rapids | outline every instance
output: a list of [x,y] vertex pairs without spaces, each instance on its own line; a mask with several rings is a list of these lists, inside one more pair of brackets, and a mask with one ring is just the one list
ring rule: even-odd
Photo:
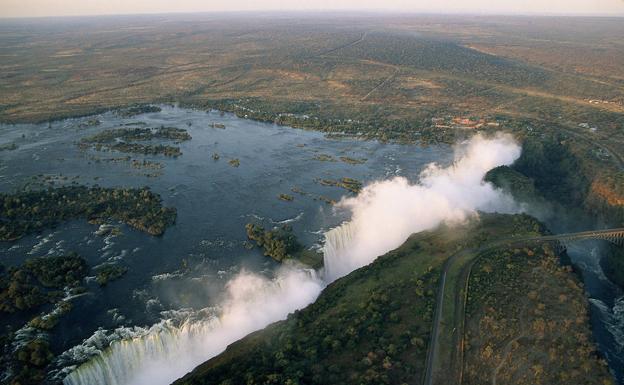
[[[411,184],[406,178],[398,177],[368,185],[357,197],[342,200],[338,206],[345,208],[353,215],[351,220],[325,233],[324,254],[325,272],[323,280],[317,272],[298,267],[284,267],[277,272],[276,278],[269,279],[257,274],[243,271],[226,285],[226,296],[211,318],[184,322],[180,327],[173,327],[165,321],[139,337],[113,342],[109,348],[69,374],[64,381],[65,385],[83,385],[97,383],[116,385],[154,385],[171,383],[201,363],[223,351],[229,344],[271,323],[285,318],[290,312],[304,307],[315,300],[325,285],[373,261],[377,257],[401,245],[410,234],[435,227],[444,222],[455,223],[476,214],[476,209],[511,212],[518,209],[510,198],[482,180],[488,170],[499,165],[510,164],[521,154],[519,147],[510,136],[500,135],[490,139],[478,136],[457,147],[455,162],[451,166],[443,167],[431,164],[420,176],[421,182]],[[468,191],[476,195],[470,199],[461,191]]]

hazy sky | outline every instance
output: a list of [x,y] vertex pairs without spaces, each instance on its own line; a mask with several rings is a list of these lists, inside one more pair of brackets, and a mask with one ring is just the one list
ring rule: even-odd
[[118,14],[149,13],[231,11],[270,10],[341,10],[348,9],[371,10],[402,10],[420,12],[514,13],[529,14],[539,13],[624,15],[624,0],[380,0],[227,0],[0,0],[0,17],[48,16],[71,15]]

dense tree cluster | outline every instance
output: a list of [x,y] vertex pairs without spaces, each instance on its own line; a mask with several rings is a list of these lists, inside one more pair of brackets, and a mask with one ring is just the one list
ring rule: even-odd
[[573,275],[571,266],[563,266],[549,244],[542,247],[521,247],[514,249],[502,249],[487,253],[474,265],[469,283],[466,314],[464,381],[467,385],[500,382],[519,384],[590,384],[603,385],[614,384],[605,361],[599,358],[592,340],[589,325],[588,306],[580,281]]
[[160,107],[152,105],[137,105],[139,106],[134,106],[117,110],[117,115],[124,118],[134,117],[134,116],[142,114],[147,113],[161,112],[163,110]]
[[118,140],[133,141],[143,141],[155,139],[167,139],[180,141],[184,141],[192,139],[187,130],[174,127],[162,126],[158,128],[139,127],[127,128],[108,129],[88,137],[83,138],[80,142],[87,143],[107,143],[114,142]]
[[362,164],[366,162],[366,159],[361,159],[353,158],[345,156],[340,156],[339,159],[343,162],[354,165]]
[[[0,265],[0,313],[11,313],[22,319],[30,319],[26,325],[39,331],[33,339],[19,342],[15,350],[12,333],[4,334],[5,330],[0,331],[0,359],[7,371],[5,378],[7,384],[18,385],[41,384],[44,378],[47,366],[54,356],[48,339],[52,330],[58,323],[61,317],[72,309],[72,302],[63,298],[67,291],[71,294],[78,294],[87,290],[82,285],[84,279],[90,270],[85,260],[74,253],[62,256],[51,256],[28,259],[20,266],[5,268]],[[125,273],[126,269],[113,264],[109,264],[95,269],[96,280],[101,286],[112,280],[118,278]],[[33,317],[38,310],[43,312]]]
[[294,254],[302,250],[302,245],[298,243],[297,239],[292,232],[292,228],[286,225],[269,230],[265,230],[261,225],[249,223],[245,226],[248,238],[256,242],[257,246],[263,248],[264,255],[272,258],[279,262],[289,258],[293,258]]
[[343,178],[339,180],[327,179],[318,179],[318,183],[325,186],[334,186],[343,188],[355,194],[359,193],[362,187],[362,183],[356,179],[347,177],[343,177]]
[[410,255],[419,247],[410,245],[381,257],[375,262],[331,284],[312,305],[292,314],[288,318],[233,344],[221,355],[199,367],[175,384],[250,384],[369,384],[373,385],[389,384],[418,383],[422,378],[433,312],[435,290],[440,270],[422,268],[416,255]]
[[510,192],[518,201],[531,202],[548,201],[567,208],[581,208],[595,216],[617,225],[624,220],[624,176],[618,172],[614,172],[609,164],[596,164],[594,159],[583,152],[584,147],[561,134],[550,135],[528,135],[523,144],[523,151],[519,159],[511,166],[498,167],[488,172],[485,179]]
[[368,33],[366,37],[361,43],[340,51],[341,56],[352,57],[414,68],[418,70],[433,71],[441,73],[453,74],[460,78],[466,78],[494,83],[526,87],[528,85],[541,86],[552,77],[547,71],[518,62],[480,52],[463,46],[455,42],[441,39],[432,39],[421,36],[416,38],[412,35],[382,32]]
[[582,205],[587,195],[590,183],[587,177],[579,171],[581,168],[579,159],[573,153],[568,144],[553,137],[540,138],[530,137],[524,141],[521,157],[513,165],[514,169],[532,179],[537,189],[547,198],[570,205]]
[[423,107],[416,116],[413,112],[408,117],[396,118],[396,110],[389,108],[379,108],[357,107],[362,109],[355,110],[356,106],[346,105],[327,104],[323,102],[314,103],[301,101],[268,101],[262,98],[249,97],[242,99],[229,99],[205,100],[200,103],[187,103],[186,106],[207,109],[216,109],[233,113],[239,117],[291,127],[321,131],[331,136],[352,136],[370,140],[391,141],[406,143],[454,143],[462,134],[459,130],[429,127],[427,123],[436,112]]
[[106,146],[98,144],[93,147],[99,151],[104,148],[107,148],[112,150],[126,153],[130,153],[146,155],[162,155],[175,158],[182,155],[180,148],[174,146],[159,144],[155,145],[149,144],[129,143],[125,142],[119,142],[110,146]]
[[19,147],[14,143],[6,143],[8,144],[4,144],[0,145],[0,151],[12,151],[17,149]]
[[15,354],[18,362],[15,368],[16,373],[10,380],[9,385],[39,385],[44,382],[45,374],[45,367],[51,362],[54,357],[50,347],[50,343],[46,340],[42,338],[37,338],[19,347]]
[[127,268],[116,264],[107,263],[98,267],[94,268],[96,275],[96,281],[100,286],[104,286],[110,282],[119,278],[127,272]]
[[84,259],[75,254],[65,256],[36,258],[27,260],[21,267],[11,267],[4,271],[0,270],[0,312],[12,313],[34,309],[46,303],[56,302],[63,293],[57,290],[67,287],[77,287],[88,272],[88,267]]
[[141,127],[109,129],[87,137],[83,138],[79,145],[83,148],[93,148],[99,151],[106,150],[113,150],[121,152],[149,155],[163,155],[172,157],[176,157],[182,155],[180,147],[162,144],[133,143],[136,141],[148,141],[156,139],[173,140],[177,142],[185,141],[192,139],[187,130],[174,127],[168,127],[162,126],[158,128]]
[[[0,361],[7,371],[3,378],[7,384],[18,385],[41,384],[46,373],[46,368],[54,356],[49,341],[53,330],[63,316],[72,309],[72,301],[63,297],[67,294],[76,295],[87,291],[82,284],[90,270],[85,260],[75,253],[61,256],[50,256],[28,259],[20,266],[11,267],[6,269],[0,264],[0,314],[9,313],[22,320],[29,319],[27,327],[37,329],[37,334],[29,340],[16,342],[10,328],[0,331]],[[114,264],[106,264],[95,268],[96,281],[101,287],[123,275],[128,269]]]
[[35,191],[24,191],[13,194],[0,194],[0,240],[9,241],[18,239],[26,235],[40,231],[47,227],[52,227],[66,220],[78,218],[85,218],[96,223],[111,220],[117,220],[153,235],[162,235],[166,228],[175,222],[176,214],[175,209],[163,207],[159,195],[152,193],[148,188],[132,189],[92,187],[80,186],[68,186]]
[[534,180],[508,166],[499,166],[489,171],[485,176],[484,180],[504,189],[512,193],[514,197],[523,202],[533,200],[538,194],[535,187]]
[[288,194],[287,194],[282,193],[278,195],[278,199],[282,200],[283,201],[293,201],[294,199],[294,197]]

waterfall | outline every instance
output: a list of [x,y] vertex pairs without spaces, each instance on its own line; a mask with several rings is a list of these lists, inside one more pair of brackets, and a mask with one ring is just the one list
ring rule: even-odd
[[346,222],[335,228],[330,230],[325,233],[325,240],[323,248],[325,281],[331,282],[340,277],[345,275],[359,267],[354,260],[346,257],[352,245],[353,241],[357,233],[356,225],[352,222]]
[[213,317],[198,320],[190,319],[178,326],[167,320],[153,326],[137,337],[114,342],[105,350],[69,374],[62,382],[66,385],[106,384],[111,385],[149,385],[169,384],[187,373],[198,365],[222,352],[227,346],[254,331],[265,327],[270,323],[283,319],[290,313],[305,306],[314,301],[324,286],[315,271],[306,269],[282,268],[277,274],[277,278],[271,280],[257,274],[242,272],[226,285],[226,298]]
[[150,385],[169,384],[200,364],[223,351],[229,344],[273,322],[283,319],[291,312],[312,303],[326,284],[372,262],[379,256],[400,246],[411,234],[436,227],[442,223],[458,223],[475,214],[476,210],[506,212],[518,212],[518,207],[511,198],[482,180],[486,172],[496,166],[512,164],[520,155],[520,148],[510,135],[499,135],[490,139],[477,135],[457,149],[455,163],[445,169],[433,164],[422,172],[419,183],[413,184],[401,177],[369,184],[357,196],[341,200],[338,206],[351,211],[351,220],[326,233],[324,249],[325,279],[319,279],[314,271],[291,267],[278,271],[276,279],[270,280],[257,274],[243,272],[227,284],[226,297],[217,316],[201,321],[190,321],[177,327],[165,322],[162,326],[152,328],[142,336],[117,342],[89,362],[81,366],[64,379],[65,385],[107,384],[114,385]]
[[[135,374],[145,371],[149,368],[153,375],[159,370],[159,366],[166,362],[176,362],[176,367],[181,375],[193,368],[193,362],[179,362],[178,358],[184,359],[188,351],[198,351],[203,348],[198,345],[199,341],[219,327],[219,319],[215,317],[206,321],[189,321],[179,326],[175,326],[168,320],[153,326],[143,335],[128,339],[113,342],[108,349],[68,375],[63,382],[67,385],[88,384],[98,384],[121,385],[142,382]],[[224,348],[216,344],[209,346],[207,350],[213,349],[217,353]]]

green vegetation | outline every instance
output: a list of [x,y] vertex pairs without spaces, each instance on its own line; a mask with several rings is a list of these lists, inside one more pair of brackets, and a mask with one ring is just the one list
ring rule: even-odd
[[144,231],[152,235],[162,235],[166,228],[175,222],[176,213],[175,209],[163,207],[159,196],[151,192],[148,188],[134,189],[117,189],[97,187],[75,186],[59,187],[36,191],[24,191],[13,194],[0,194],[0,241],[11,241],[56,225],[69,219],[84,218],[94,223],[99,223],[110,220],[115,220],[123,222],[139,230]]
[[334,162],[336,161],[335,158],[330,155],[326,154],[318,154],[312,159],[319,161],[330,162]]
[[147,160],[140,161],[136,159],[132,161],[132,167],[139,169],[160,170],[164,167],[162,163],[154,162]]
[[[177,157],[183,155],[178,147],[166,145],[149,145],[133,143],[116,143],[108,147],[108,148],[112,150],[126,153],[130,153],[146,155],[162,155],[170,157]],[[95,147],[98,151],[105,147],[97,145]]]
[[173,140],[177,142],[186,141],[192,138],[185,129],[161,126],[155,129],[142,127],[109,129],[88,137],[83,138],[80,143],[81,148],[92,148],[99,151],[106,150],[111,150],[128,153],[134,153],[148,155],[157,155],[161,154],[166,156],[175,157],[182,155],[179,147],[160,144],[150,144],[130,143],[133,141],[146,141],[157,139]]
[[[186,106],[204,109],[217,109],[233,113],[241,118],[252,119],[263,122],[268,122],[298,128],[325,132],[331,137],[356,137],[369,140],[392,141],[404,143],[413,143],[417,142],[428,143],[452,143],[466,134],[450,129],[437,129],[427,126],[423,122],[429,120],[432,112],[424,109],[407,116],[391,107],[379,109],[367,104],[363,105],[357,104],[353,105],[335,104],[331,101],[325,100],[320,100],[316,103],[310,103],[297,100],[282,101],[277,99],[270,102],[263,98],[249,97],[241,98],[206,99],[185,103]],[[392,116],[391,111],[395,111],[402,116],[399,120]],[[285,115],[283,111],[306,111],[302,114],[289,112]],[[315,159],[317,160],[332,161],[329,159]]]
[[[72,303],[63,299],[62,301],[56,303],[56,308],[51,312],[47,314],[41,315],[36,316],[28,322],[28,326],[42,331],[51,331],[58,323],[61,317],[72,309]],[[86,290],[84,287],[74,287],[71,291],[81,291]]]
[[108,283],[121,277],[126,273],[128,269],[124,267],[114,264],[108,263],[99,266],[94,269],[96,273],[96,281],[100,286],[104,286],[108,284]]
[[[509,18],[505,20],[462,16],[386,16],[359,19],[351,28],[344,28],[344,20],[324,20],[320,28],[318,18],[283,18],[259,25],[249,34],[249,19],[245,15],[220,19],[196,17],[189,30],[189,20],[160,23],[146,19],[147,29],[136,30],[130,21],[118,21],[114,29],[105,23],[90,26],[90,35],[61,28],[52,23],[5,25],[0,43],[12,53],[3,57],[4,76],[0,77],[0,121],[29,122],[83,116],[131,105],[117,112],[122,117],[161,110],[145,103],[176,101],[182,105],[233,112],[240,117],[324,132],[333,137],[351,136],[360,138],[411,143],[450,143],[478,132],[508,131],[525,141],[525,151],[515,166],[494,170],[487,178],[523,199],[536,195],[574,207],[581,207],[618,225],[624,221],[624,175],[622,171],[624,147],[624,96],[620,74],[624,73],[624,47],[612,37],[624,35],[624,23],[614,18],[576,18],[573,24],[566,18]],[[98,221],[108,218],[120,220],[152,233],[162,233],[176,214],[159,212],[160,202],[137,208],[142,198],[107,199],[94,206],[87,202],[98,196],[68,200],[39,192],[32,200],[9,202],[3,194],[0,239],[13,240],[69,218],[84,217]],[[381,355],[364,347],[341,356],[337,350],[327,361],[316,360],[321,370],[315,372],[310,360],[300,362],[325,382],[414,382],[400,371],[383,377],[378,366]],[[85,147],[146,154],[181,155],[180,149],[173,146],[133,143],[138,140],[169,139],[179,142],[182,138],[158,138],[130,129],[126,139],[102,137],[100,142],[83,142]],[[244,359],[259,358],[255,365],[266,365],[238,382],[263,381],[298,381],[297,373],[282,377],[281,356],[250,355]],[[329,325],[337,337],[346,333],[328,317],[327,322],[309,330],[298,329],[297,340],[307,349],[305,335]],[[612,279],[622,270],[617,255],[607,261]],[[321,183],[358,191],[359,184],[325,180]],[[538,366],[523,379],[544,380],[544,370]],[[371,377],[364,377],[361,361],[371,362]],[[275,354],[289,347],[281,341],[272,344]],[[385,344],[366,334],[386,354]],[[511,304],[518,298],[501,288]],[[97,119],[91,119],[79,126],[97,126]],[[474,238],[483,241],[496,231]],[[90,55],[90,47],[96,47],[100,55]],[[320,155],[315,160],[337,160]],[[230,164],[237,167],[241,162],[232,158]],[[328,203],[334,203],[330,198],[318,197]],[[269,372],[267,362],[276,366]],[[479,365],[492,364],[490,358]]]
[[293,201],[294,199],[294,197],[288,194],[283,194],[283,193],[278,196],[278,197],[280,200],[287,201]]
[[269,256],[278,262],[296,261],[303,264],[316,269],[321,268],[323,264],[323,256],[319,252],[305,249],[297,240],[290,226],[286,225],[274,228],[270,230],[265,230],[263,226],[257,224],[249,223],[246,226],[247,237],[256,243],[257,247],[262,248],[265,256]]
[[52,360],[54,356],[51,350],[49,342],[42,338],[37,338],[20,347],[16,352],[18,362],[16,375],[11,380],[10,385],[37,385],[43,383],[46,373],[45,368]]
[[140,161],[138,160],[132,160],[132,167],[139,170],[146,170],[151,171],[144,174],[149,177],[154,177],[161,176],[164,166],[162,163],[145,160]]
[[[313,304],[292,314],[284,321],[275,323],[229,346],[225,352],[201,365],[174,384],[198,385],[203,384],[297,384],[420,384],[425,370],[425,364],[441,267],[448,258],[459,250],[483,246],[497,240],[531,235],[545,231],[535,219],[525,215],[498,215],[481,213],[480,218],[460,227],[443,226],[437,230],[413,235],[401,247],[378,258],[372,263],[330,284]],[[254,237],[265,236],[259,227],[253,227]],[[448,285],[457,277],[451,272],[447,280]],[[567,278],[574,281],[573,275],[566,270]]]
[[[388,15],[381,18],[363,18],[346,30],[342,21],[300,20],[284,18],[267,23],[248,33],[249,20],[240,15],[221,20],[197,18],[192,32],[182,20],[165,24],[146,20],[151,27],[140,31],[123,22],[115,30],[103,25],[91,26],[94,35],[61,31],[49,24],[25,27],[9,25],[0,42],[12,48],[13,55],[5,57],[8,75],[0,79],[0,120],[8,122],[30,122],[81,116],[120,108],[125,115],[159,110],[149,103],[177,102],[183,106],[230,111],[241,117],[324,132],[333,137],[349,136],[367,139],[413,143],[452,143],[478,132],[509,131],[522,139],[558,136],[553,145],[531,149],[549,164],[559,165],[569,179],[558,188],[547,184],[562,175],[531,174],[537,189],[573,202],[583,200],[585,208],[618,223],[624,218],[624,161],[624,94],[617,74],[624,73],[624,46],[613,43],[612,37],[624,34],[622,23],[615,19],[577,18],[573,24],[564,18],[511,18],[508,24],[489,18],[397,16]],[[176,155],[171,149],[119,145],[117,150]],[[578,178],[568,173],[574,162],[564,153],[569,150],[579,161]],[[102,54],[85,58],[85,47],[102,44]],[[574,186],[581,190],[566,194]],[[170,36],[179,36],[172,45]],[[563,143],[565,152],[556,148]]]
[[101,122],[99,119],[89,119],[89,120],[82,122],[79,125],[80,128],[85,128],[98,126],[102,123]]
[[[605,142],[614,138],[612,145],[621,149],[623,110],[621,81],[616,74],[624,73],[624,50],[610,38],[624,33],[619,19],[578,18],[574,24],[563,18],[531,19],[513,18],[502,24],[496,19],[464,17],[387,16],[361,19],[348,29],[342,20],[324,21],[320,28],[318,19],[274,19],[248,33],[249,20],[244,15],[215,20],[198,16],[192,21],[196,28],[190,31],[186,22],[174,21],[164,24],[148,19],[148,30],[132,30],[130,21],[123,21],[112,31],[108,25],[91,25],[93,35],[74,33],[45,24],[26,29],[19,24],[8,26],[1,43],[12,46],[13,56],[6,56],[7,76],[1,79],[0,120],[13,122],[40,121],[80,116],[121,108],[117,113],[124,116],[159,110],[149,103],[178,102],[182,105],[229,111],[239,116],[341,135],[345,134],[365,138],[427,143],[453,141],[475,131],[502,129],[524,133],[537,127],[515,123],[527,119],[539,120],[539,131],[556,130],[555,123],[581,133],[597,126],[596,140]],[[86,47],[101,43],[103,54],[85,59]],[[455,123],[455,118],[469,118],[478,124]],[[179,36],[174,45],[169,36]]]
[[14,143],[8,143],[6,144],[0,145],[0,151],[12,151],[17,149],[19,147]]
[[333,199],[321,195],[316,198],[314,198],[315,200],[317,199],[324,202],[329,205],[335,205],[336,203],[337,202]]
[[340,159],[343,162],[354,165],[366,163],[366,159],[359,159],[343,156],[341,156]]
[[527,215],[517,215],[509,216],[486,214],[480,213],[481,221],[472,224],[471,235],[469,242],[457,248],[449,258],[445,267],[446,274],[445,289],[437,304],[441,311],[440,321],[436,326],[435,343],[436,357],[432,362],[431,372],[433,383],[456,383],[460,377],[459,372],[461,361],[460,349],[464,318],[465,297],[467,282],[472,264],[479,258],[483,251],[493,247],[509,247],[508,242],[514,239],[539,236],[547,233],[545,227],[534,218]]
[[326,179],[318,179],[318,183],[324,186],[331,186],[340,187],[345,189],[355,194],[359,193],[362,187],[362,183],[357,180],[352,178],[345,177],[340,180]]
[[598,163],[583,151],[589,151],[587,147],[568,138],[563,134],[554,134],[550,136],[530,136],[525,139],[521,156],[511,167],[504,166],[493,169],[486,176],[486,180],[508,191],[519,201],[528,202],[542,201],[546,200],[569,209],[582,209],[617,225],[624,220],[624,174],[614,170],[612,165]]
[[127,118],[146,113],[161,112],[162,110],[159,106],[145,105],[140,105],[117,110],[117,113],[120,117]]
[[485,176],[484,180],[493,184],[513,194],[514,198],[519,201],[524,202],[530,201],[539,196],[535,188],[533,180],[521,173],[508,166],[499,166],[489,171]]
[[75,287],[79,285],[88,271],[87,263],[75,253],[66,256],[54,257],[42,257],[27,260],[21,267],[12,267],[5,271],[0,267],[0,312],[10,313],[33,310],[46,303],[54,303],[62,297],[63,293],[57,290],[67,287]]
[[401,248],[380,258],[374,263],[331,284],[312,305],[289,316],[286,321],[278,322],[229,346],[224,353],[200,366],[175,384],[242,384],[395,384],[419,382],[423,372],[434,302],[434,292],[439,271],[426,266],[426,251],[419,250],[427,243],[410,240]]
[[572,152],[568,144],[555,137],[540,138],[530,137],[524,141],[521,157],[514,163],[513,169],[533,180],[536,188],[545,198],[568,205],[582,205],[587,195],[589,187],[589,182],[586,176],[579,172],[581,168],[579,159]]
[[[5,268],[0,264],[0,314],[9,313],[20,322],[30,319],[24,326],[35,330],[36,334],[26,340],[18,340],[10,325],[0,331],[0,360],[3,365],[3,383],[14,385],[34,385],[43,383],[43,379],[48,372],[47,367],[55,356],[49,341],[54,338],[54,329],[63,315],[72,310],[72,300],[64,297],[68,295],[78,295],[86,291],[83,282],[90,270],[85,259],[74,253],[62,256],[50,256],[28,259],[20,266]],[[108,282],[118,278],[128,270],[112,263],[93,268],[98,285],[103,286]]]
[[485,254],[473,267],[469,283],[466,322],[464,384],[500,383],[527,384],[588,384],[604,385],[615,384],[605,361],[599,358],[592,340],[588,314],[588,306],[581,282],[572,272],[571,267],[562,265],[550,246],[546,245],[542,247],[530,247],[511,250],[502,249]]
[[154,129],[142,127],[109,129],[93,135],[86,137],[81,140],[82,143],[88,143],[101,144],[114,142],[118,140],[133,141],[143,141],[155,139],[166,139],[180,141],[192,140],[192,138],[185,129],[181,129],[174,127],[168,127],[163,126]]
[[257,246],[263,248],[264,255],[270,257],[279,262],[281,262],[286,259],[292,259],[294,254],[302,250],[303,246],[299,243],[294,235],[290,226],[286,225],[266,231],[262,226],[252,223],[248,223],[245,227],[249,239],[256,242]]
[[190,140],[193,138],[188,134],[187,130],[174,127],[166,127],[162,126],[151,133],[151,138],[164,139],[168,139],[178,141],[185,141]]

